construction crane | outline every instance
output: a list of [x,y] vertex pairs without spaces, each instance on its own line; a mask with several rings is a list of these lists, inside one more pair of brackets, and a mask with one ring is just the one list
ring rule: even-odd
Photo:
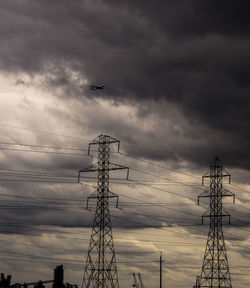
[[[139,272],[137,275],[134,273],[133,272],[134,283],[132,285],[133,287],[138,288],[145,288],[142,280],[141,274]],[[138,276],[138,281],[137,279]]]

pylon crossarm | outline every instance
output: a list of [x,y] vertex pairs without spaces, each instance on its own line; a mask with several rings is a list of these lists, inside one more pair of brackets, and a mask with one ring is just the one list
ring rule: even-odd
[[233,197],[233,203],[235,203],[235,194],[228,190],[229,189],[223,188],[222,187],[221,192],[223,197]]
[[96,191],[94,192],[90,195],[87,197],[86,210],[88,210],[89,201],[90,199],[94,199],[98,198],[98,192]]
[[211,217],[210,210],[211,209],[207,209],[203,215],[202,216],[202,226],[204,223],[204,218],[210,218]]
[[120,140],[114,138],[108,135],[102,135],[104,134],[97,136],[96,138],[89,143],[89,145],[94,145],[105,144],[120,143]]
[[227,172],[227,170],[223,168],[223,172],[224,172],[222,176],[225,177],[229,177],[229,185],[231,182],[231,174]]
[[129,167],[117,164],[110,163],[109,165],[109,169],[110,171],[119,170],[127,170],[127,179],[128,181],[129,173]]
[[112,144],[117,143],[118,145],[117,151],[119,154],[120,145],[120,141],[110,136],[106,135],[100,135],[98,136],[93,140],[89,143],[88,150],[88,155],[90,155],[90,148],[92,145],[107,144]]
[[226,174],[221,173],[223,174],[219,175],[208,175],[206,174],[202,176],[202,187],[204,184],[204,180],[207,178],[211,178],[209,179],[214,178],[218,178],[218,177],[220,178],[229,177],[229,185],[231,182],[231,175],[226,173]]
[[228,217],[229,223],[230,225],[231,221],[231,216],[227,210],[223,208],[222,212],[221,217]]
[[204,180],[205,178],[209,178],[210,177],[209,173],[206,173],[206,174],[202,176],[202,187],[204,184]]
[[207,189],[199,195],[198,198],[198,206],[200,203],[200,198],[209,198],[211,194],[211,193],[209,188],[205,188]]
[[117,198],[116,204],[116,208],[118,208],[119,196],[114,193],[110,191],[109,190],[107,197],[110,198]]
[[98,163],[94,163],[96,164],[93,164],[89,166],[86,166],[88,167],[82,169],[78,171],[78,184],[80,181],[81,173],[86,172],[93,172],[97,171],[98,167]]
[[89,166],[87,166],[87,167],[80,170],[79,169],[80,174],[82,172],[93,172],[97,171],[98,167],[98,163],[94,163],[96,164],[93,164]]

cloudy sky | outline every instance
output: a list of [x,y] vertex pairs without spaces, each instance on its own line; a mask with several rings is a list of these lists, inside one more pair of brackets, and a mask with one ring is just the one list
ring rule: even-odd
[[[236,196],[236,202],[233,206],[231,199],[225,200],[225,207],[232,216],[232,225],[225,225],[224,230],[233,286],[243,288],[249,284],[250,250],[249,223],[250,203],[250,136],[248,129],[250,118],[250,76],[249,3],[245,1],[170,0],[166,1],[43,0],[0,0],[0,189],[0,250],[1,256],[0,271],[13,276],[13,284],[53,278],[52,269],[63,262],[65,269],[65,282],[81,285],[96,202],[90,202],[91,211],[85,211],[86,197],[95,190],[95,174],[87,175],[77,184],[77,171],[96,161],[97,153],[93,149],[91,157],[87,156],[88,143],[101,133],[121,140],[121,154],[112,148],[112,162],[130,167],[130,181],[126,181],[126,173],[112,173],[111,190],[120,196],[120,206],[117,210],[112,200],[110,205],[116,254],[121,288],[132,286],[132,273],[140,272],[147,287],[159,287],[159,256],[163,253],[163,282],[166,287],[192,287],[200,273],[208,229],[207,225],[201,226],[201,216],[206,210],[207,202],[197,206],[197,196],[202,193],[201,176],[206,173],[213,156],[218,155],[232,176],[232,185],[225,184]],[[104,90],[91,91],[90,84],[105,84]]]

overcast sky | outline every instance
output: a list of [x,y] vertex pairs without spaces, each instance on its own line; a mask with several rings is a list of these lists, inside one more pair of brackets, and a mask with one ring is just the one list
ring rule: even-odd
[[[236,204],[232,205],[232,199],[225,200],[225,207],[232,215],[232,226],[226,225],[224,230],[233,286],[244,288],[249,284],[250,246],[249,228],[250,190],[250,136],[249,132],[250,112],[250,37],[249,2],[245,1],[170,0],[166,1],[40,0],[0,0],[0,184],[0,251],[1,255],[0,272],[13,275],[13,283],[49,279],[53,277],[52,269],[61,263],[65,264],[65,281],[75,284],[81,284],[94,214],[95,202],[91,202],[91,211],[85,211],[86,197],[95,190],[95,173],[77,182],[77,171],[95,162],[97,155],[94,149],[91,157],[87,156],[88,143],[100,134],[106,134],[121,140],[121,154],[111,153],[112,162],[131,167],[129,182],[124,173],[112,173],[112,177],[125,180],[111,180],[111,190],[120,196],[120,209],[115,209],[115,203],[110,202],[120,288],[132,286],[132,273],[140,272],[147,287],[159,287],[159,255],[163,253],[164,287],[193,287],[196,277],[200,274],[208,230],[208,225],[199,226],[208,203],[197,206],[197,197],[205,189],[201,185],[201,176],[206,173],[214,156],[218,155],[232,177],[232,185],[225,184],[236,196]],[[104,90],[90,90],[90,84],[105,85]]]

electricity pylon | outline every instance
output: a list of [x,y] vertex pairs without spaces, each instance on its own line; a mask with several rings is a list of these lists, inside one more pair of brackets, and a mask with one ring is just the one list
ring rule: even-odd
[[118,170],[127,169],[127,180],[128,178],[128,167],[110,163],[110,144],[117,143],[119,152],[120,141],[107,135],[100,135],[89,143],[88,155],[89,154],[91,145],[98,145],[98,163],[85,168],[79,171],[78,181],[79,181],[81,172],[92,172],[97,171],[97,190],[90,195],[87,200],[87,209],[89,199],[97,199],[97,203],[88,252],[83,279],[83,287],[88,288],[119,288],[118,276],[112,232],[109,205],[109,198],[117,198],[117,207],[118,205],[118,196],[109,190],[109,172],[112,170]]
[[228,217],[230,222],[230,216],[228,212],[224,210],[222,201],[224,197],[233,197],[233,201],[235,202],[235,194],[234,194],[223,187],[223,178],[228,177],[230,183],[231,179],[231,175],[224,169],[218,157],[215,157],[210,166],[210,171],[202,177],[202,184],[204,184],[204,178],[210,178],[210,185],[198,198],[198,205],[200,198],[210,198],[210,205],[206,212],[202,215],[202,224],[205,217],[210,218],[210,224],[206,247],[201,274],[197,277],[197,281],[195,287],[200,288],[204,287],[209,288],[232,288],[231,280],[223,232],[223,217]]

